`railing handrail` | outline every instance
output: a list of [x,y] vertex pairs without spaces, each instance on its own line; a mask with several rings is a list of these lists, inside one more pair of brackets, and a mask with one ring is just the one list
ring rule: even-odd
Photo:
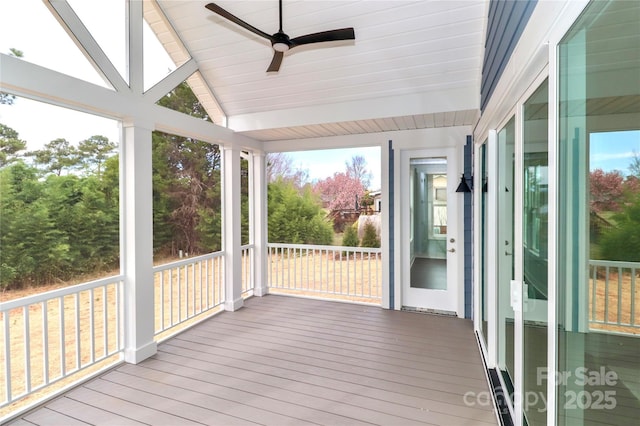
[[159,265],[153,267],[153,273],[158,272],[169,269],[190,264],[201,261],[211,259],[218,257],[224,256],[224,251],[218,251],[210,253],[193,257],[189,257],[168,263]]
[[343,251],[351,251],[365,253],[381,253],[382,249],[380,248],[358,247],[344,246],[322,245],[298,244],[276,243],[267,243],[268,248],[283,248],[306,249],[324,250]]
[[0,303],[0,311],[7,311],[25,306],[43,302],[52,299],[63,297],[109,284],[124,281],[124,275],[113,276],[99,279],[85,283],[73,285],[66,287],[28,296],[5,302]]
[[603,266],[620,267],[625,268],[640,269],[640,262],[616,261],[605,260],[601,260],[589,259],[589,265],[598,266]]

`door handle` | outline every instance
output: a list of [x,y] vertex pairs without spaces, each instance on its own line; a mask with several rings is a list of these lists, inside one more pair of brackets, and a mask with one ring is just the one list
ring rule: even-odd
[[506,256],[510,256],[513,254],[505,250],[505,254]]
[[454,250],[456,249],[452,248],[448,250],[449,252],[453,253],[456,251]]

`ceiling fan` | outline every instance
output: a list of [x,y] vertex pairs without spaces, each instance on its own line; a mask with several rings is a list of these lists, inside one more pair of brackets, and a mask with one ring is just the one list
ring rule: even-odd
[[282,0],[279,0],[279,29],[277,33],[270,35],[260,30],[240,19],[214,3],[210,3],[205,6],[209,10],[246,29],[270,41],[274,52],[273,58],[266,72],[278,72],[285,52],[298,46],[331,41],[352,40],[356,39],[353,27],[332,30],[304,35],[299,37],[291,38],[282,31]]

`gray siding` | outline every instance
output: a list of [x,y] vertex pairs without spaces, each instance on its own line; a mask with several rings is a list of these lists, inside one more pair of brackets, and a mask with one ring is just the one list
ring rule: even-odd
[[510,57],[535,7],[537,0],[491,0],[489,7],[482,76],[481,89],[481,110],[483,110],[491,96]]

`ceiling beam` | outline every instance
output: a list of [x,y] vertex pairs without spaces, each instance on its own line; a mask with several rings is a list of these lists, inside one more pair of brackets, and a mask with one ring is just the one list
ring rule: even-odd
[[466,141],[465,136],[472,133],[472,126],[465,125],[452,127],[391,131],[362,134],[344,135],[313,138],[283,140],[263,142],[264,152],[284,152],[351,148],[377,146],[385,147],[389,140],[393,140],[395,147],[401,149],[417,146],[428,147],[434,144],[442,144],[446,146],[463,146]]
[[312,106],[237,115],[228,117],[228,126],[235,131],[247,131],[272,129],[310,125],[383,118],[393,116],[406,116],[422,114],[479,109],[480,96],[478,85],[471,85],[466,87],[438,90],[423,93],[338,103],[330,103]]

